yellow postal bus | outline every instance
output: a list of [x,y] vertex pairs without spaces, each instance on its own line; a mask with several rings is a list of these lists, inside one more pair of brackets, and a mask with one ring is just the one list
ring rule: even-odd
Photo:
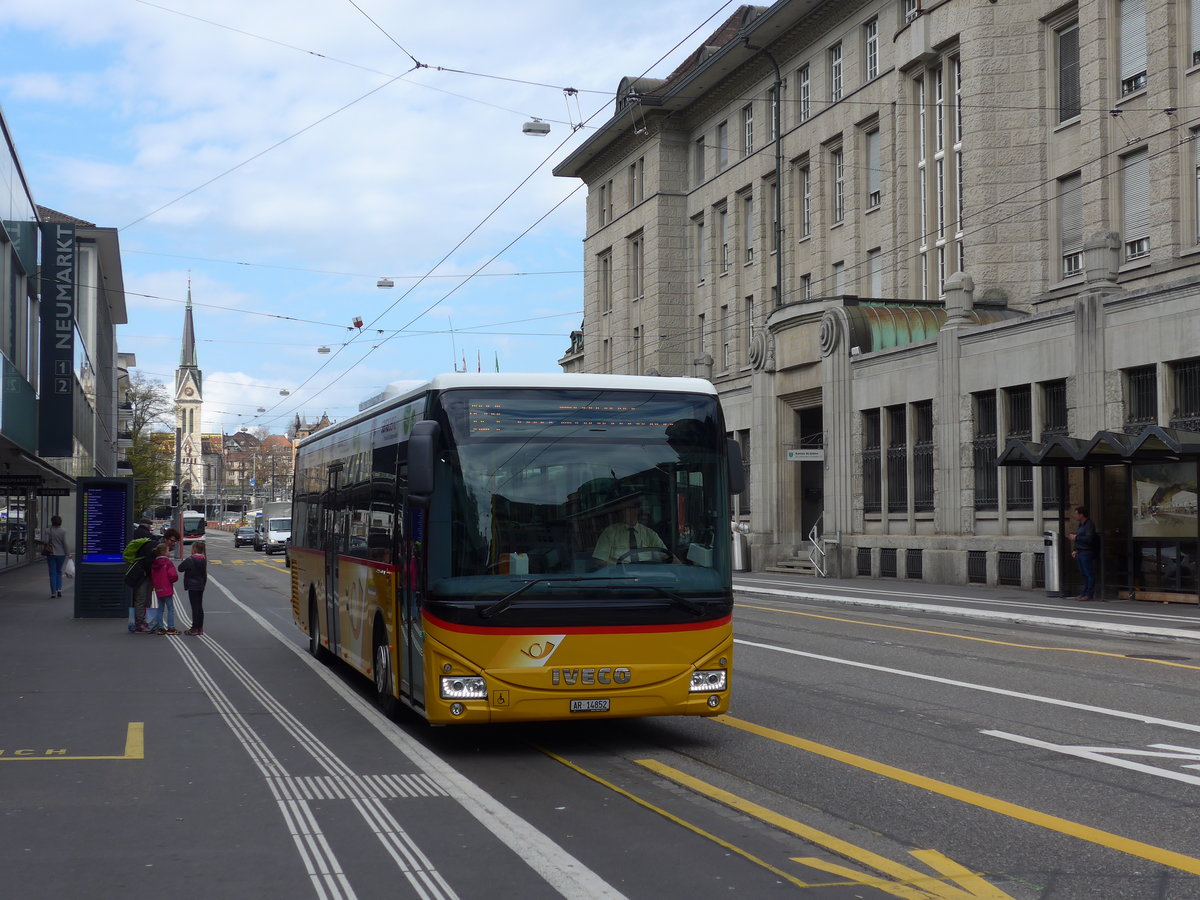
[[736,443],[728,440],[716,391],[699,379],[594,375],[447,374],[304,439],[297,449],[291,555],[293,615],[315,656],[342,660],[373,680],[377,700],[391,713],[402,703],[436,724],[669,715],[716,715],[728,710],[732,653],[729,493],[741,490],[742,469]]

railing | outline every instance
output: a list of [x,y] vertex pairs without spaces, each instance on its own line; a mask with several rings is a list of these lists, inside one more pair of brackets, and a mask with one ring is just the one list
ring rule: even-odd
[[825,564],[827,553],[820,539],[819,528],[821,517],[819,517],[810,530],[808,537],[810,548],[808,557],[814,568],[822,577],[827,577]]

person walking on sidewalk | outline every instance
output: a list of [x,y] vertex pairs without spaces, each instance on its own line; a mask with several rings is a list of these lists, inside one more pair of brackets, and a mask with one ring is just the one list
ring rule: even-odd
[[1089,601],[1094,599],[1095,586],[1094,569],[1095,554],[1097,546],[1097,533],[1085,507],[1076,507],[1078,527],[1075,533],[1067,536],[1075,544],[1071,555],[1076,559],[1083,581],[1082,593],[1074,599],[1078,601]]
[[174,584],[178,579],[178,572],[169,557],[170,545],[166,540],[158,544],[155,557],[151,569],[151,580],[158,603],[156,622],[154,629],[155,633],[161,635],[167,634],[174,635],[180,634],[175,627],[174,592]]
[[46,531],[44,543],[44,552],[48,564],[51,598],[62,596],[62,576],[64,564],[70,553],[67,544],[67,532],[62,526],[62,518],[55,514],[51,519],[51,527]]
[[203,606],[203,596],[207,581],[206,541],[199,540],[193,543],[191,555],[180,563],[178,570],[184,577],[184,587],[187,592],[191,608],[192,625],[185,634],[192,636],[203,636],[204,615]]

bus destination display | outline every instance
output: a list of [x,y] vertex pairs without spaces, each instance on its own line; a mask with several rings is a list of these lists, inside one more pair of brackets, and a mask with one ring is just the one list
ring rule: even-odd
[[[530,433],[549,428],[563,427],[589,429],[627,428],[632,427],[661,430],[672,424],[672,419],[660,419],[652,414],[665,412],[661,404],[642,404],[636,405],[571,403],[548,401],[543,404],[523,399],[520,403],[511,401],[471,400],[468,405],[469,434],[473,436],[504,434]],[[670,412],[678,412],[678,406],[672,404]]]
[[122,486],[97,486],[86,488],[82,500],[82,543],[80,563],[123,563],[122,552],[126,542],[129,528],[127,520],[127,490]]

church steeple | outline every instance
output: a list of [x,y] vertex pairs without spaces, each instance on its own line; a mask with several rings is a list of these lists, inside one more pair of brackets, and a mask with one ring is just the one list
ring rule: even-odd
[[190,278],[189,277],[181,351],[180,364],[176,371],[175,388],[176,427],[180,440],[181,481],[186,484],[192,498],[204,497],[204,484],[202,458],[202,374],[197,364]]

